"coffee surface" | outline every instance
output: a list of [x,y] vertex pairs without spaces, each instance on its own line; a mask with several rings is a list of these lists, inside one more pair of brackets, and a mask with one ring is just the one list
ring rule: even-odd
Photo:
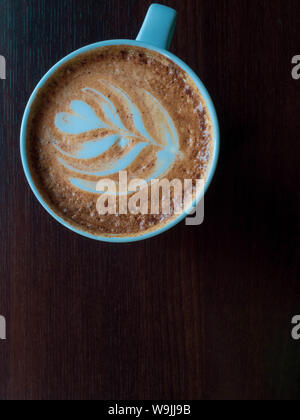
[[170,60],[161,55],[142,48],[123,45],[104,47],[81,55],[66,64],[54,73],[38,94],[31,110],[28,126],[27,145],[31,173],[40,193],[55,213],[74,226],[95,235],[121,236],[136,235],[161,227],[175,217],[173,204],[169,214],[114,214],[100,215],[97,210],[97,202],[102,193],[97,187],[99,180],[108,178],[117,182],[121,171],[127,171],[128,181],[138,178],[150,183],[151,179],[193,179],[206,179],[210,167],[213,150],[211,121],[204,101],[195,85],[186,73]]

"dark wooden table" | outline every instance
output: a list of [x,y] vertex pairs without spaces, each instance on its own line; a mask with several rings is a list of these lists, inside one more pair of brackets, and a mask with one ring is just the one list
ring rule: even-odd
[[87,44],[106,39],[135,38],[151,0],[0,0],[0,54],[7,58],[7,81],[0,80],[0,201],[1,244],[0,265],[0,314],[7,318],[7,341],[0,341],[0,399],[300,399],[300,341],[291,340],[291,317],[300,313],[299,227],[300,81],[291,79],[292,57],[300,52],[300,0],[173,0],[160,2],[178,9],[179,19],[172,50],[196,71],[207,86],[215,102],[220,119],[222,134],[221,156],[216,177],[206,197],[206,220],[201,227],[187,227],[183,223],[167,233],[147,242],[120,246],[94,242],[67,231],[48,216],[35,199],[25,180],[19,156],[19,129],[23,111],[31,91],[48,68],[71,51]]

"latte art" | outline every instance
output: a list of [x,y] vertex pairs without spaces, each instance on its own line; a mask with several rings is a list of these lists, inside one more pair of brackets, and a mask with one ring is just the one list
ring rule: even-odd
[[[139,179],[150,185],[152,180],[179,180],[183,185],[185,180],[205,180],[209,171],[213,154],[212,127],[211,120],[203,98],[192,80],[182,69],[161,54],[138,47],[120,45],[103,47],[81,55],[66,63],[53,74],[38,94],[32,107],[28,122],[27,149],[32,177],[43,198],[55,213],[78,229],[97,235],[118,236],[135,236],[158,228],[174,219],[176,203],[173,196],[169,214],[117,214],[103,214],[97,211],[97,202],[103,198],[103,191],[97,187],[107,179],[119,184],[119,174],[125,171],[128,185]],[[123,200],[118,188],[114,196],[117,201]],[[125,194],[130,201],[133,191],[129,189]]]
[[[174,123],[162,104],[151,93],[144,89],[135,89],[135,94],[139,95],[139,102],[144,104],[149,117],[155,122],[147,132],[142,116],[142,113],[124,90],[107,81],[99,80],[99,90],[84,87],[81,91],[82,99],[72,101],[69,107],[71,112],[58,113],[55,118],[55,125],[61,133],[60,138],[53,139],[53,144],[61,156],[57,159],[65,168],[73,172],[76,177],[70,177],[70,182],[76,187],[85,191],[97,193],[96,182],[84,180],[80,175],[103,177],[115,174],[125,170],[131,172],[130,168],[141,152],[145,151],[145,159],[150,161],[146,182],[159,178],[172,166],[179,155],[179,139]],[[141,161],[141,168],[136,168],[134,176],[145,175],[145,164]],[[96,129],[99,135],[97,139],[89,138],[86,141],[85,136],[91,136]],[[123,124],[118,111],[117,106],[122,108],[122,113],[126,118]],[[72,135],[71,151],[66,150],[71,141],[68,135]],[[101,92],[100,89],[105,91],[108,96]],[[109,161],[105,158],[109,152]]]

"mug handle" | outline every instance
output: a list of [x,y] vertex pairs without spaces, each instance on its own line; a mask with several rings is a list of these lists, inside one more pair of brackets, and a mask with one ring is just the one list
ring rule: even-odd
[[174,9],[158,4],[152,4],[149,9],[146,16],[142,27],[140,31],[136,40],[142,42],[147,43],[159,48],[168,50],[171,44],[175,29],[177,20],[177,13]]

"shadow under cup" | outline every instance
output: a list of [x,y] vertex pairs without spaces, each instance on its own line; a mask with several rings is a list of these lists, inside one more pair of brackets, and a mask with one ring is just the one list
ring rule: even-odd
[[[26,177],[33,192],[41,204],[51,216],[64,226],[77,234],[99,241],[119,243],[125,243],[143,240],[156,236],[168,230],[186,218],[197,205],[203,197],[212,180],[217,164],[219,152],[219,128],[218,121],[215,109],[211,99],[204,85],[197,76],[186,64],[171,53],[165,50],[143,42],[128,40],[114,40],[101,42],[79,49],[66,57],[55,65],[43,78],[39,83],[32,94],[25,110],[21,128],[21,157]],[[27,145],[27,132],[29,119],[32,107],[39,92],[44,86],[61,67],[78,56],[85,53],[90,53],[102,47],[115,46],[117,45],[139,47],[161,54],[181,68],[192,80],[199,91],[206,105],[212,126],[213,155],[210,161],[210,167],[204,188],[190,208],[185,210],[183,213],[169,220],[163,225],[158,225],[151,230],[146,231],[139,234],[121,235],[94,235],[86,231],[79,229],[58,215],[47,203],[40,192],[31,173],[28,160]]]

